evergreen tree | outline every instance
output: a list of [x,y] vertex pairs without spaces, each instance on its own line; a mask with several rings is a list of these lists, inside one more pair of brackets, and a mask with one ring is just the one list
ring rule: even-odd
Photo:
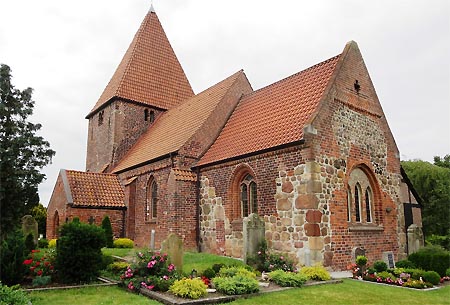
[[30,213],[31,209],[39,203],[38,186],[44,179],[45,175],[39,171],[50,162],[55,153],[50,147],[49,143],[36,134],[41,128],[41,124],[34,124],[28,121],[33,112],[34,102],[32,98],[32,89],[28,88],[22,91],[15,89],[11,82],[11,69],[3,63],[0,67],[0,240],[5,238],[7,234],[11,232],[20,225],[20,218],[24,215]]
[[46,227],[47,209],[40,203],[36,206],[32,208],[31,213],[31,214],[38,224],[38,234],[42,234],[45,239],[46,235]]
[[101,225],[105,232],[106,246],[106,247],[111,248],[115,247],[114,246],[113,241],[113,235],[112,226],[110,220],[111,219],[107,216],[105,216],[102,221],[102,225]]

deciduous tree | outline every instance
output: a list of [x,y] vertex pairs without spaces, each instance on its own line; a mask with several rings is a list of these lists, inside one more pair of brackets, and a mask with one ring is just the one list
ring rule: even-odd
[[4,238],[8,233],[13,231],[20,223],[20,219],[25,213],[29,213],[31,209],[39,203],[38,186],[44,179],[45,175],[39,171],[50,162],[55,153],[50,147],[49,143],[36,134],[41,128],[41,124],[35,124],[29,121],[29,117],[32,115],[35,102],[32,99],[32,89],[28,88],[22,91],[15,88],[11,81],[11,69],[3,63],[0,67],[0,239]]

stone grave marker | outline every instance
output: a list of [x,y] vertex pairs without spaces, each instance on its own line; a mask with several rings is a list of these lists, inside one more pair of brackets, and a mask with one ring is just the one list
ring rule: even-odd
[[415,224],[413,224],[408,227],[407,231],[408,245],[408,254],[411,254],[417,252],[420,248],[424,246],[424,238],[423,234],[422,229]]
[[382,257],[383,261],[387,264],[389,269],[395,268],[395,266],[394,255],[392,251],[387,251],[382,253]]
[[182,271],[183,263],[183,243],[180,237],[174,233],[170,233],[166,240],[162,242],[162,254],[168,254],[170,260],[172,264],[174,264],[177,270]]
[[37,245],[38,239],[38,224],[36,220],[30,215],[26,215],[22,217],[22,230],[25,237],[30,233],[32,232],[35,245]]
[[244,262],[247,263],[247,259],[250,257],[256,256],[259,249],[260,244],[265,238],[265,224],[264,220],[254,213],[251,213],[248,217],[244,218],[243,225],[243,244]]

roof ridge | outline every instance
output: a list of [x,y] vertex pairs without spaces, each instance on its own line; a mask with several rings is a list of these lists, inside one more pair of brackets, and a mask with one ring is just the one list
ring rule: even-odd
[[330,61],[334,60],[338,57],[342,55],[342,53],[339,54],[311,66],[305,69],[293,74],[286,77],[275,82],[260,88],[244,96],[244,98],[246,98],[261,91],[273,86],[277,85],[282,82],[286,81],[299,75],[306,72],[318,67],[319,66],[325,64]]
[[85,174],[96,175],[102,175],[117,176],[117,174],[111,173],[94,172],[82,171],[78,170],[64,169],[64,171],[68,172],[72,172]]

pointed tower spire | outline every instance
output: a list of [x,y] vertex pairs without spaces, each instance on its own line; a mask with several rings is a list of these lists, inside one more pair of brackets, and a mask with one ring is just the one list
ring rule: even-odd
[[149,12],[151,12],[155,13],[155,10],[153,6],[153,1],[151,1],[151,6],[149,10]]
[[179,104],[184,100],[194,95],[193,91],[187,78],[171,46],[156,14],[152,4],[147,14],[117,69],[97,102],[86,118],[89,118],[105,105],[114,99],[118,98],[164,109],[169,109]]

